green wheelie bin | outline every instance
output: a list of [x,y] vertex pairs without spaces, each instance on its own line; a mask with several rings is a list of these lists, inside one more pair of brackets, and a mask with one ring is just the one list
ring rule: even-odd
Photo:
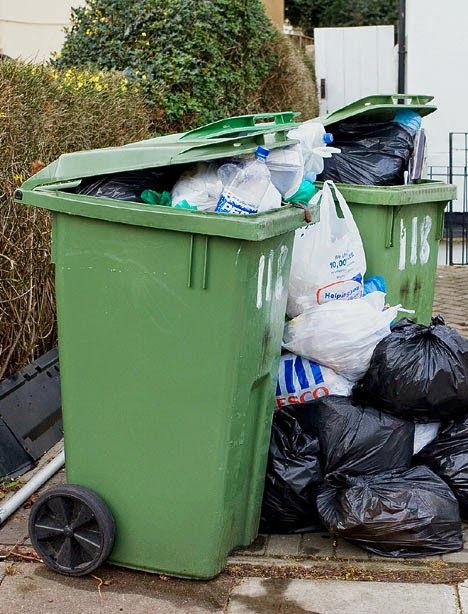
[[[387,301],[392,304],[402,304],[405,308],[415,310],[414,318],[421,323],[429,323],[432,313],[439,242],[443,236],[444,212],[448,203],[456,197],[456,187],[436,181],[423,181],[413,184],[384,187],[363,185],[337,184],[352,212],[361,234],[367,262],[367,276],[384,276],[387,287]],[[371,96],[358,100],[328,115],[321,120],[331,133],[340,122],[365,118],[371,122],[380,121],[392,121],[397,111],[403,108],[415,111],[423,116],[435,111],[431,96],[394,94]]]
[[47,491],[35,505],[30,516],[30,537],[45,563],[57,571],[75,576],[89,573],[106,558],[116,565],[185,577],[210,579],[221,571],[232,548],[248,545],[257,535],[274,400],[274,393],[284,320],[294,230],[304,224],[304,211],[291,205],[249,217],[200,212],[102,198],[76,193],[76,188],[87,178],[144,169],[184,169],[185,164],[252,154],[258,145],[274,148],[291,144],[286,135],[295,124],[293,114],[233,118],[204,128],[204,132],[150,140],[122,147],[66,154],[23,184],[16,194],[16,202],[52,211],[52,258],[55,270],[67,484]]

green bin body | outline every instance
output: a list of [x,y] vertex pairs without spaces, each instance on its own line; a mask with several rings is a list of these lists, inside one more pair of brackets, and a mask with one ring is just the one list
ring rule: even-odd
[[[366,256],[367,268],[366,277],[378,275],[384,277],[387,287],[387,302],[393,305],[401,303],[404,308],[414,310],[415,314],[409,316],[422,323],[429,323],[431,318],[439,244],[443,234],[444,211],[448,203],[456,197],[456,186],[433,181],[423,181],[415,184],[385,187],[361,185],[337,184],[351,210],[360,232]],[[333,134],[333,127],[344,121],[354,121],[362,117],[371,121],[392,121],[397,111],[403,108],[417,112],[423,117],[435,111],[436,107],[430,104],[434,97],[422,95],[395,95],[372,95],[356,101],[322,118],[324,124]]]
[[53,215],[52,256],[55,268],[67,481],[88,487],[102,497],[116,520],[116,540],[109,562],[127,567],[194,578],[211,578],[221,571],[232,548],[250,544],[257,534],[274,402],[274,393],[283,327],[294,230],[304,223],[304,212],[292,206],[248,217],[181,210],[79,195],[70,191],[84,176],[219,158],[255,151],[256,145],[282,146],[289,141],[270,142],[267,134],[254,132],[239,137],[219,138],[198,145],[149,141],[122,148],[66,155],[24,184],[17,194],[18,202],[51,210]]
[[367,269],[366,277],[378,275],[385,277],[387,289],[387,302],[393,305],[401,303],[404,308],[416,311],[414,315],[401,313],[401,316],[411,317],[422,323],[429,323],[431,319],[439,245],[443,233],[444,213],[447,203],[455,197],[455,186],[430,181],[419,184],[389,187],[356,186],[338,184],[338,187],[347,201],[360,232],[366,256]]

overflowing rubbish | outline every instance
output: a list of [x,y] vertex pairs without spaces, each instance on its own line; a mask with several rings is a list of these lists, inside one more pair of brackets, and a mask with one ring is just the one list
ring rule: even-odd
[[221,180],[218,175],[218,165],[214,163],[209,164],[205,163],[198,163],[193,166],[188,168],[180,177],[172,188],[172,202],[176,206],[184,201],[202,211],[214,210],[220,198],[223,186]]
[[271,177],[271,181],[275,187],[285,199],[294,195],[300,187],[303,178],[304,170],[304,162],[300,145],[289,146],[289,147],[272,150],[269,154],[266,161]]
[[291,196],[283,200],[287,203],[301,203],[305,205],[308,205],[317,191],[315,184],[307,180],[303,180],[300,185],[296,192]]
[[333,143],[334,139],[333,135],[325,131],[324,126],[319,122],[315,120],[310,120],[303,123],[298,127],[289,131],[288,137],[299,141],[303,157],[303,167],[304,165],[303,178],[313,183],[316,181],[317,175],[323,172],[324,164],[324,159],[330,157],[335,153],[339,153],[340,150],[334,147],[326,147]]
[[283,338],[283,347],[289,351],[325,366],[350,379],[355,381],[364,376],[369,366],[374,350],[379,342],[390,334],[390,326],[401,306],[395,306],[384,310],[385,295],[380,292],[374,292],[363,297],[352,300],[331,301],[309,309],[295,318],[286,323]]
[[372,123],[366,120],[342,122],[333,128],[334,143],[341,151],[324,161],[324,169],[318,179],[323,181],[330,180],[345,183],[384,186],[405,184],[405,175],[414,146],[416,131],[412,122],[406,120],[404,124],[397,121],[397,115],[394,121]]
[[460,550],[463,546],[462,528],[457,500],[445,482],[425,466],[370,475],[353,476],[342,474],[336,475],[321,490],[317,498],[317,507],[322,521],[332,534],[342,537],[372,553],[388,557],[413,558],[423,556],[443,554]]
[[393,326],[391,334],[385,337],[376,347],[368,371],[356,387],[355,394],[363,402],[380,407],[391,413],[408,418],[412,417],[425,420],[455,419],[468,411],[468,339],[464,338],[453,328],[446,326],[442,317],[437,315],[429,326],[418,324],[406,318],[401,320]]
[[[310,307],[332,301],[353,299],[363,296],[363,281],[366,268],[365,256],[360,234],[345,200],[333,182],[325,182],[323,189],[312,198],[311,205],[318,204],[320,212],[320,221],[297,230],[294,243],[288,293],[287,313],[291,317],[297,316]],[[337,217],[335,198],[339,204],[343,217]]]
[[361,406],[353,402],[351,398],[342,396],[328,396],[296,408],[296,415],[305,432],[314,434],[319,438],[323,472],[327,480],[331,480],[334,474],[341,475],[371,475],[394,469],[410,467],[413,453],[414,424],[397,418],[373,408]]
[[303,431],[293,413],[283,410],[275,415],[273,423],[261,517],[260,531],[286,533],[312,531],[321,527],[316,510],[316,499],[318,488],[322,481],[322,476],[318,454],[319,448],[317,438]]
[[84,180],[82,182],[76,191],[79,194],[139,203],[143,202],[141,195],[145,190],[154,190],[156,186],[158,192],[169,191],[173,181],[173,175],[166,169],[162,170],[154,169],[144,169],[146,170],[128,171],[111,175],[106,175]]
[[440,430],[438,436],[421,451],[418,458],[420,462],[428,466],[449,485],[460,505],[460,512],[463,519],[468,520],[468,416],[460,421],[451,423]]
[[171,193],[167,191],[162,192],[162,193],[147,189],[141,193],[141,199],[144,203],[154,205],[165,206],[172,207],[172,202]]
[[271,182],[271,177],[270,172],[266,164],[266,160],[269,154],[269,150],[263,147],[257,147],[256,156],[254,160],[250,160],[239,166],[229,183],[225,184],[215,209],[219,213],[226,213],[244,215],[257,213],[261,202],[265,195]]
[[291,353],[281,355],[276,391],[276,407],[280,408],[286,405],[302,404],[329,394],[349,396],[352,390],[353,382],[329,369],[317,363]]

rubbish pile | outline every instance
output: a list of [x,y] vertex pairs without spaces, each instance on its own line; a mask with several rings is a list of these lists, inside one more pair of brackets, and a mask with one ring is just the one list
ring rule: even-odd
[[340,150],[329,146],[334,139],[318,121],[310,120],[289,131],[288,138],[298,140],[297,144],[271,150],[261,146],[257,147],[255,156],[244,156],[216,162],[201,162],[173,169],[136,171],[98,177],[84,181],[76,191],[81,194],[197,211],[246,215],[260,213],[281,207],[283,203],[301,203],[307,206],[316,191],[314,183],[324,168],[324,160]]
[[405,311],[401,305],[386,305],[385,282],[381,277],[365,279],[366,261],[359,233],[343,196],[330,180],[313,199],[320,209],[320,222],[296,231],[290,280],[286,322],[276,392],[276,407],[262,510],[261,531],[288,533],[325,529],[381,556],[412,558],[456,551],[463,547],[461,517],[468,519],[468,341],[437,316],[428,327],[405,318],[395,322],[398,312]]

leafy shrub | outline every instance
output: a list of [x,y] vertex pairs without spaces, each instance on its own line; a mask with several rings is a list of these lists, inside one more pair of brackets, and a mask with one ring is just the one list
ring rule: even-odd
[[[271,91],[264,97],[265,88],[273,74],[276,82],[280,79],[278,48],[286,44],[267,17],[260,0],[88,0],[86,5],[73,11],[71,26],[61,53],[54,61],[55,67],[66,68],[74,66],[94,67],[122,71],[132,83],[136,81],[145,92],[147,103],[153,107],[155,125],[159,132],[182,130],[227,116],[241,114],[250,111],[268,111],[264,104],[271,104],[275,93],[279,93],[275,101],[281,101],[280,91],[270,86]],[[302,73],[307,82],[306,88],[314,88],[312,77],[306,70]],[[302,61],[294,50],[296,64]]]
[[47,212],[14,204],[11,198],[14,191],[31,173],[68,151],[124,144],[148,136],[149,117],[140,94],[131,87],[127,80],[112,74],[92,73],[71,69],[62,73],[53,69],[2,60],[0,64],[0,379],[26,364],[38,355],[51,348],[55,341],[55,310],[53,294],[53,276],[49,252],[49,217]]

